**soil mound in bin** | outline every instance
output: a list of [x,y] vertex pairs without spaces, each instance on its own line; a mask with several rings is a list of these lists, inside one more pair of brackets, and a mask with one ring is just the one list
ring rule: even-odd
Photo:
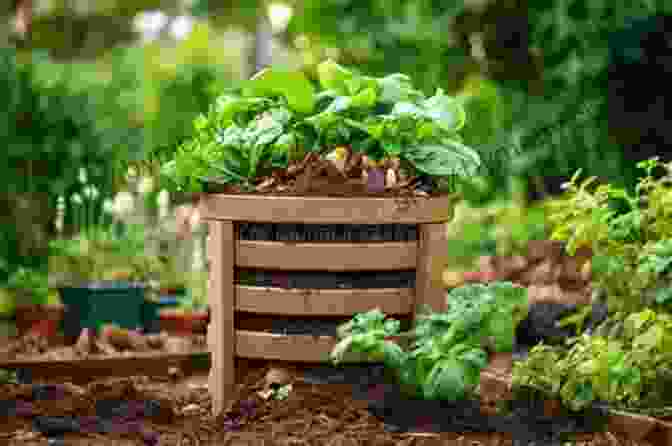
[[[336,337],[338,332],[338,327],[352,319],[351,318],[335,317],[296,317],[292,318],[274,317],[240,312],[236,325],[236,329],[257,331],[260,330],[276,334],[291,335],[326,336]],[[402,328],[406,329],[410,328],[410,317],[400,318]]]
[[400,224],[366,225],[330,225],[308,224],[282,224],[260,223],[240,223],[239,228],[239,236],[241,240],[276,241],[322,242],[326,241],[341,242],[390,241],[412,241],[417,240],[417,229],[416,225]]
[[397,271],[391,272],[387,271],[375,272],[368,271],[358,272],[327,272],[305,271],[273,271],[250,269],[239,269],[236,273],[236,282],[241,285],[249,286],[272,287],[290,289],[356,289],[367,288],[371,289],[390,288],[415,288],[416,271]]
[[[417,241],[417,226],[404,224],[364,225],[277,224],[265,223],[240,223],[239,228],[239,239],[246,241],[312,242],[326,243],[333,242],[343,242],[362,243]],[[314,271],[269,271],[243,268],[236,271],[236,281],[238,285],[295,289],[369,289],[392,288],[415,288],[416,274],[415,270],[397,271],[322,272]]]

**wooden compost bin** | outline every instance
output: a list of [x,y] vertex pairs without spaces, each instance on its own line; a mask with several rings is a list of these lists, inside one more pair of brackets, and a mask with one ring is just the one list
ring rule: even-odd
[[[426,304],[436,311],[444,311],[445,295],[440,275],[447,261],[445,224],[453,217],[454,197],[449,195],[427,198],[374,198],[292,197],[253,195],[205,194],[200,201],[201,216],[209,225],[208,252],[210,266],[209,293],[211,316],[208,337],[212,359],[210,386],[215,414],[221,413],[234,395],[235,385],[235,358],[262,359],[323,364],[329,360],[329,354],[336,342],[336,338],[305,335],[284,335],[235,329],[234,322],[237,311],[285,317],[340,316],[346,317],[378,307],[386,314],[397,316],[412,316],[420,306]],[[236,268],[253,268],[292,271],[348,272],[416,270],[415,288],[339,289],[291,289],[237,285],[235,281]],[[348,243],[334,242],[281,242],[240,240],[237,227],[242,223],[350,225],[365,224],[375,225],[392,224],[417,225],[417,241]]]

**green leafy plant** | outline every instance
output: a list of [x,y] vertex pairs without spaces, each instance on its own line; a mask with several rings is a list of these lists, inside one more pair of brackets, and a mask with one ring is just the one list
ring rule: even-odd
[[482,206],[474,205],[468,200],[461,201],[456,205],[453,219],[448,225],[448,248],[451,253],[452,268],[472,268],[475,260],[484,255],[492,255],[505,256],[521,254],[525,255],[530,241],[546,239],[549,231],[544,208],[540,205],[529,206],[521,200],[504,195]]
[[[339,330],[340,341],[330,355],[337,364],[348,351],[363,353],[375,360],[382,360],[386,367],[394,370],[402,391],[412,396],[427,399],[457,400],[477,390],[481,371],[488,363],[487,351],[498,352],[512,351],[516,326],[527,314],[527,290],[506,282],[498,282],[490,285],[473,284],[452,290],[447,297],[448,311],[439,313],[428,311],[418,317],[416,327],[409,333],[400,333],[400,322],[388,318],[378,309],[356,316]],[[413,340],[407,347],[404,339]]]
[[0,95],[6,99],[1,118],[0,132],[5,148],[0,154],[0,172],[7,185],[0,194],[4,229],[0,235],[0,278],[5,281],[11,272],[21,266],[32,268],[46,266],[49,225],[55,216],[57,197],[77,190],[77,172],[80,167],[87,167],[93,182],[109,186],[114,165],[126,162],[132,149],[113,146],[112,141],[118,144],[120,139],[117,134],[112,135],[99,124],[100,115],[94,99],[98,91],[77,91],[73,84],[73,73],[54,63],[41,52],[31,52],[23,61],[15,49],[3,48],[0,52]]
[[180,301],[180,308],[186,311],[201,310],[207,307],[208,303],[207,293],[208,289],[208,276],[207,272],[192,272],[188,274],[185,274],[186,294],[185,298]]
[[12,370],[2,369],[0,369],[0,385],[5,384],[18,384],[19,382],[16,375],[16,371]]
[[463,178],[475,173],[481,163],[479,154],[461,143],[459,132],[465,122],[465,113],[461,102],[438,89],[434,96],[428,97],[413,88],[410,78],[400,73],[378,78],[361,75],[345,69],[332,61],[326,61],[318,66],[319,93],[303,74],[272,69],[263,70],[245,83],[237,94],[229,94],[218,98],[208,114],[195,120],[195,136],[179,148],[174,159],[164,165],[163,173],[182,189],[200,192],[202,181],[224,184],[238,184],[248,188],[263,173],[287,167],[290,161],[301,159],[306,152],[316,152],[323,155],[339,146],[348,146],[375,161],[397,157],[405,166],[422,174],[440,178]]
[[161,267],[158,257],[152,256],[145,253],[145,231],[142,225],[128,225],[123,234],[117,234],[114,230],[97,227],[85,234],[81,234],[69,239],[56,239],[51,241],[50,246],[52,253],[50,260],[50,272],[57,282],[67,284],[104,280],[148,281]]
[[29,302],[33,304],[40,305],[48,303],[49,299],[49,292],[48,275],[44,270],[22,267],[11,275],[5,286],[14,296],[18,302]]
[[[672,180],[672,164],[661,164],[654,158],[637,165],[647,173],[639,181],[633,194],[605,183],[592,188],[596,178],[589,178],[579,183],[579,171],[566,186],[566,195],[546,203],[548,219],[553,230],[552,238],[567,241],[567,251],[572,255],[580,247],[589,247],[593,250],[592,268],[594,285],[605,292],[611,310],[630,312],[640,310],[644,307],[668,304],[670,297],[672,254],[672,220],[671,216],[672,190],[669,185]],[[654,175],[655,170],[663,170],[663,175]]]
[[568,340],[568,347],[539,344],[532,349],[528,358],[524,361],[514,364],[513,375],[513,385],[519,388],[529,387],[538,390],[547,397],[560,398],[567,407],[578,410],[586,407],[596,400],[607,401],[612,407],[652,413],[669,413],[669,407],[672,402],[672,393],[669,389],[672,378],[672,356],[670,352],[672,337],[672,316],[648,309],[628,316],[624,320],[610,319],[597,328],[593,336],[585,335]]

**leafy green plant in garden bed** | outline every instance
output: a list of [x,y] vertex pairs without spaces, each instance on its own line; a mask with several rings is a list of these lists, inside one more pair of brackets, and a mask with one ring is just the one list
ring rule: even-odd
[[569,408],[577,410],[587,407],[595,401],[604,401],[612,407],[656,415],[672,415],[672,355],[669,350],[672,345],[672,316],[647,309],[640,312],[631,314],[622,321],[608,321],[596,329],[593,336],[585,335],[567,341],[568,347],[539,344],[533,348],[525,362],[514,363],[513,382],[515,388],[532,388],[549,398],[559,398]]
[[195,122],[195,136],[178,149],[173,160],[164,165],[163,172],[182,190],[201,191],[203,182],[239,185],[248,191],[262,177],[303,159],[311,151],[323,157],[336,148],[347,147],[349,152],[365,155],[375,164],[382,165],[383,160],[395,160],[399,168],[415,175],[444,179],[444,185],[451,186],[456,178],[466,177],[475,173],[481,163],[478,153],[462,144],[458,133],[465,121],[465,113],[461,104],[438,89],[434,96],[428,97],[413,88],[410,78],[402,74],[394,74],[380,78],[365,76],[346,70],[330,60],[318,66],[319,83],[322,89],[318,92],[302,73],[265,69],[246,82],[238,93],[220,97],[206,116],[200,116]]
[[544,209],[539,206],[528,206],[520,200],[502,197],[483,206],[475,206],[467,201],[462,201],[456,205],[453,219],[448,226],[448,233],[449,249],[454,268],[472,268],[475,260],[484,255],[510,256],[518,254],[525,255],[530,241],[547,239],[548,230]]
[[[379,309],[356,315],[350,322],[339,328],[340,341],[331,353],[332,359],[337,364],[348,351],[367,354],[373,359],[382,360],[386,366],[394,371],[403,392],[411,396],[426,399],[456,400],[464,398],[476,390],[479,384],[480,372],[488,363],[488,352],[507,352],[513,349],[516,325],[525,318],[527,310],[527,290],[506,282],[499,282],[488,285],[473,284],[454,289],[447,296],[448,308],[446,312],[435,313],[431,311],[419,316],[415,329],[401,334],[399,321],[387,318]],[[409,348],[405,349],[405,341],[411,341]]]
[[[624,189],[605,184],[592,188],[595,178],[590,178],[579,183],[579,171],[566,186],[567,192],[564,196],[546,203],[548,218],[553,229],[552,238],[567,241],[567,251],[572,255],[580,247],[587,246],[593,250],[592,269],[594,286],[606,295],[611,311],[632,312],[651,306],[667,306],[672,300],[672,195],[672,163],[662,164],[654,158],[637,165],[647,173],[639,181],[632,195]],[[654,175],[655,170],[663,170],[663,175]]]

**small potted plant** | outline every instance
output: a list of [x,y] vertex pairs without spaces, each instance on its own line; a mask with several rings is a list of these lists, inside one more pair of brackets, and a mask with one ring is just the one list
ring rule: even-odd
[[207,304],[207,273],[203,272],[192,272],[188,280],[188,284],[186,296],[181,301],[179,307],[175,308],[163,308],[159,312],[161,330],[171,333],[187,336],[197,333],[205,333],[209,318],[209,312]]
[[36,333],[46,337],[53,337],[57,332],[65,310],[61,304],[50,303],[50,290],[48,284],[48,276],[46,272],[32,269],[21,268],[10,277],[6,286],[7,291],[14,297],[16,303],[15,310],[16,327],[19,334]]
[[177,265],[177,256],[159,256],[160,263],[157,278],[158,296],[165,297],[181,297],[186,294],[188,279],[187,275],[182,271],[180,271]]
[[160,315],[161,309],[173,309],[180,307],[186,296],[187,290],[188,279],[185,273],[178,271],[175,260],[175,256],[159,256],[157,264],[158,268],[154,278],[151,282],[151,289],[147,296],[143,305],[143,326],[146,332],[158,332],[161,328]]
[[53,279],[57,283],[61,299],[66,308],[64,327],[67,337],[77,337],[83,328],[97,328],[104,323],[114,323],[123,328],[134,329],[142,326],[142,306],[145,299],[145,293],[151,273],[156,270],[156,260],[145,253],[144,238],[144,228],[139,225],[128,225],[123,235],[111,230],[99,228],[66,240],[54,240],[51,247],[54,254],[50,257],[50,269]]

